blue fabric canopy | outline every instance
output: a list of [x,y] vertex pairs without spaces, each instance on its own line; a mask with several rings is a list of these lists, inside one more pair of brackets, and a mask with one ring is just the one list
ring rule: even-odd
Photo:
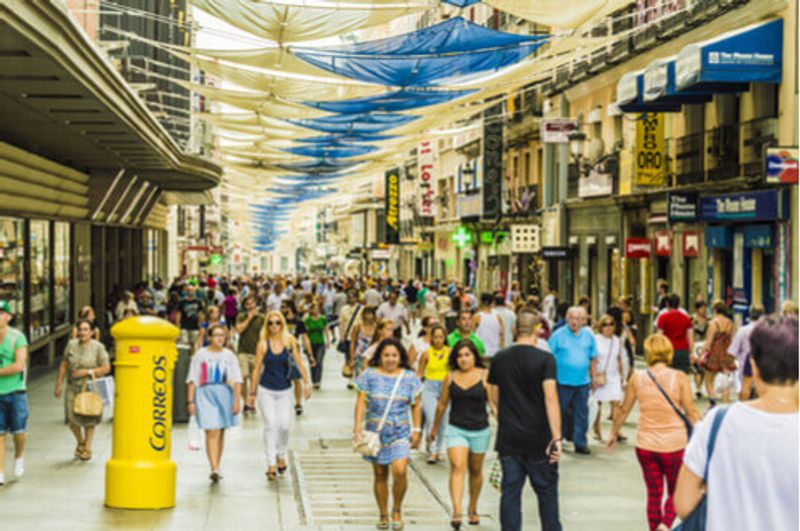
[[499,69],[522,60],[544,43],[546,36],[518,35],[496,31],[470,22],[460,17],[455,17],[435,25],[403,35],[349,45],[320,48],[293,48],[292,52],[297,57],[317,67],[336,74],[362,81],[394,86],[434,86],[445,80],[472,75],[480,72]]
[[676,85],[679,90],[699,90],[708,89],[716,91],[720,84],[735,83],[782,83],[783,19],[775,19],[767,22],[763,22],[730,32],[700,43],[688,45],[680,51],[676,60]]
[[328,133],[349,135],[354,133],[361,134],[380,133],[410,122],[416,120],[420,116],[386,113],[361,113],[359,114],[340,114],[311,119],[289,119],[288,122],[306,128]]
[[684,91],[677,91],[675,84],[675,57],[656,60],[645,69],[644,78],[644,89],[643,100],[645,104],[649,105],[661,103],[674,103],[689,104],[710,102],[713,94],[706,92]]
[[443,0],[444,3],[447,3],[461,8],[468,7],[475,4],[480,2],[482,0]]
[[281,149],[283,151],[302,156],[331,158],[338,159],[355,157],[368,154],[378,149],[377,147],[366,145],[327,145],[322,144],[318,145],[308,145]]
[[378,111],[387,112],[399,112],[448,102],[475,92],[474,90],[438,91],[412,89],[408,88],[396,91],[369,97],[348,100],[315,102],[302,102],[307,106],[331,112],[342,113],[358,113]]
[[620,79],[617,86],[617,99],[616,103],[622,112],[629,113],[660,112],[680,112],[681,108],[681,103],[666,103],[652,102],[646,103],[644,100],[644,70],[625,74]]
[[361,143],[386,140],[397,138],[393,135],[361,134],[354,134],[332,134],[296,139],[294,142],[306,144],[324,144],[331,145],[340,144]]
[[342,170],[352,167],[355,163],[337,160],[321,159],[313,161],[289,164],[278,164],[277,166],[285,170],[303,174],[327,174],[336,173]]

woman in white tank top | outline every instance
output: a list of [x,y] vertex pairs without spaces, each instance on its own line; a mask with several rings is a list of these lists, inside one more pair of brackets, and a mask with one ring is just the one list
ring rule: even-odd
[[504,347],[504,334],[502,320],[499,316],[491,310],[492,297],[491,294],[485,293],[481,295],[481,304],[479,312],[474,316],[475,332],[483,342],[485,347],[485,357],[490,358],[494,356],[499,349]]

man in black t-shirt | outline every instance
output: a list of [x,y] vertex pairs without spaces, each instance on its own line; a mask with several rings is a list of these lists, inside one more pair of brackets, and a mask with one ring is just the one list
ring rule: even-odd
[[517,343],[496,353],[489,370],[488,381],[491,385],[490,396],[498,411],[498,428],[496,448],[501,460],[503,472],[500,518],[503,531],[518,531],[522,530],[521,507],[521,495],[526,477],[530,480],[538,499],[541,528],[545,531],[561,531],[558,498],[558,464],[561,454],[561,439],[552,435],[561,433],[561,419],[557,392],[555,359],[550,353],[536,347],[537,342],[536,329],[541,317],[535,311],[524,309],[519,313],[517,325]]

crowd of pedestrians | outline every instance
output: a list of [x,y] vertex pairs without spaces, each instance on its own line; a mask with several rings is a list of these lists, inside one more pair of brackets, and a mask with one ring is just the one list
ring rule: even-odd
[[[431,467],[446,460],[450,467],[451,528],[480,523],[479,504],[489,452],[498,453],[491,467],[501,494],[499,521],[504,531],[527,529],[522,517],[522,491],[527,478],[536,493],[541,529],[560,531],[559,464],[569,448],[579,459],[591,459],[590,434],[609,451],[623,451],[625,423],[638,403],[634,452],[641,467],[647,499],[646,514],[650,531],[670,529],[676,517],[689,518],[708,486],[709,529],[732,529],[730,522],[748,522],[747,528],[789,529],[797,524],[797,452],[797,308],[786,304],[781,315],[766,316],[762,306],[751,307],[745,325],[737,328],[724,301],[715,301],[709,316],[705,302],[696,301],[692,315],[661,285],[650,336],[638,332],[632,300],[623,297],[601,315],[592,315],[588,296],[571,307],[553,291],[526,296],[515,283],[504,291],[476,294],[455,282],[393,281],[389,279],[286,276],[235,278],[208,276],[176,279],[171,285],[140,285],[110,301],[102,320],[91,307],[83,307],[61,361],[54,394],[65,399],[66,421],[76,440],[75,459],[90,460],[98,416],[78,415],[71,405],[88,382],[111,372],[109,325],[134,315],[158,315],[174,323],[181,331],[180,341],[193,351],[186,379],[189,412],[204,435],[211,482],[219,482],[226,430],[240,424],[240,417],[261,414],[266,479],[277,482],[288,468],[292,418],[304,414],[313,393],[322,389],[324,364],[341,363],[342,386],[354,390],[353,445],[372,466],[379,529],[404,529],[403,502],[408,485],[408,461],[418,447]],[[16,476],[22,476],[27,408],[25,390],[26,338],[10,325],[9,304],[0,300],[0,434],[14,435]],[[756,504],[769,508],[770,518],[758,521]],[[607,412],[612,428],[603,435],[601,421]],[[795,459],[791,477],[781,467]],[[747,491],[729,489],[731,484],[745,485]]]

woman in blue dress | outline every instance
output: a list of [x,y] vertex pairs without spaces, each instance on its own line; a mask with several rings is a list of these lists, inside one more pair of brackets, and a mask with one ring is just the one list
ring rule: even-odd
[[[402,504],[407,488],[407,469],[410,449],[419,447],[421,435],[421,411],[420,396],[422,384],[417,376],[410,368],[407,353],[401,342],[393,338],[381,340],[369,363],[369,368],[356,380],[356,387],[359,392],[355,410],[354,441],[360,441],[363,432],[362,422],[366,419],[366,431],[376,431],[388,404],[389,412],[380,433],[381,450],[374,458],[365,455],[364,459],[372,463],[374,475],[374,491],[380,514],[380,520],[376,527],[381,530],[391,529],[398,531],[403,530]],[[390,469],[393,480],[392,489],[393,505],[390,524],[388,509],[389,488],[388,481]],[[390,401],[396,382],[398,390]]]
[[238,424],[237,416],[240,410],[242,377],[237,359],[234,353],[225,347],[228,335],[227,326],[216,323],[209,328],[211,343],[193,355],[187,380],[189,414],[195,416],[199,428],[205,430],[207,455],[211,469],[210,480],[215,483],[221,479],[219,468],[224,442],[224,434],[225,430]]

